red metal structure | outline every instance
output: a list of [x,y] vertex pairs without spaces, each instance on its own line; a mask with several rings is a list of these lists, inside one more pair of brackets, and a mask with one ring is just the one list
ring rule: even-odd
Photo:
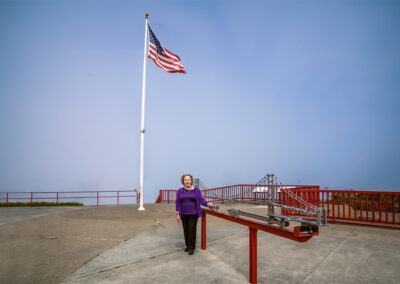
[[[301,208],[312,211],[312,208],[307,208],[299,203],[296,197],[298,197],[317,207],[326,208],[328,221],[332,222],[367,225],[377,225],[387,227],[400,229],[400,192],[364,191],[324,190],[320,190],[319,186],[295,185],[274,185],[275,189],[275,202],[279,204]],[[202,191],[203,195],[208,196],[207,200],[214,203],[224,203],[229,198],[233,200],[256,203],[262,204],[267,198],[267,192],[252,192],[253,188],[271,187],[271,185],[258,185],[240,184],[231,186],[209,189]],[[177,190],[160,190],[156,203],[171,203],[175,202],[176,194]],[[299,212],[282,208],[282,214],[296,216],[307,216]],[[222,195],[225,199],[220,198]]]
[[0,201],[4,200],[7,207],[9,202],[14,200],[19,201],[24,201],[30,202],[32,208],[34,200],[47,201],[55,201],[57,205],[59,205],[59,201],[64,200],[89,199],[95,199],[98,207],[101,199],[115,198],[118,206],[121,198],[136,198],[136,203],[138,203],[139,195],[136,189],[133,190],[104,191],[74,191],[52,192],[0,192]]
[[[327,218],[333,223],[338,222],[352,224],[362,224],[369,225],[374,224],[382,226],[396,228],[400,229],[400,192],[366,191],[325,190],[313,191],[306,189],[290,189],[290,193],[286,191],[281,192],[281,198],[284,204],[290,205],[294,205],[296,202],[293,196],[297,196],[316,206],[326,208],[327,210]],[[296,212],[287,211],[283,210],[284,213],[290,215],[305,216]]]
[[[202,190],[203,195],[209,202],[218,203],[237,201],[255,204],[266,204],[268,208],[267,217],[252,214],[235,209],[227,209],[230,215],[203,208],[202,227],[202,238],[201,245],[202,249],[206,250],[206,224],[207,214],[249,227],[249,277],[250,283],[257,283],[257,234],[259,230],[300,242],[305,242],[315,235],[319,235],[319,225],[326,225],[328,218],[332,223],[339,222],[348,222],[352,224],[380,224],[400,229],[399,211],[400,207],[400,192],[354,191],[336,191],[320,190],[319,186],[259,184],[251,185],[246,184]],[[177,190],[161,190],[157,199],[156,203],[171,203],[175,201]],[[288,221],[296,221],[302,224],[290,230],[283,227],[289,225]],[[280,207],[280,214],[274,213],[274,207]],[[251,218],[262,220],[267,222],[259,222]],[[290,216],[298,216],[306,218],[295,218]],[[316,221],[307,221],[312,218]]]
[[222,213],[203,208],[202,225],[202,233],[201,246],[202,250],[206,250],[206,219],[207,214],[230,221],[236,223],[247,226],[249,229],[249,279],[250,283],[257,283],[257,234],[258,230],[273,234],[292,240],[300,242],[306,242],[315,235],[319,235],[318,226],[316,226],[312,232],[308,231],[301,231],[301,227],[296,227],[292,230],[286,229],[249,219],[240,217],[233,217],[229,215]]

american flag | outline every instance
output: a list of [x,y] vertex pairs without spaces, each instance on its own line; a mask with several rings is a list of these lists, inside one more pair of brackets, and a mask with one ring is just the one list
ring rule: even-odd
[[149,25],[148,24],[150,38],[148,56],[150,58],[154,61],[157,66],[161,68],[170,73],[186,73],[183,66],[180,62],[179,56],[169,51],[163,47],[156,37]]

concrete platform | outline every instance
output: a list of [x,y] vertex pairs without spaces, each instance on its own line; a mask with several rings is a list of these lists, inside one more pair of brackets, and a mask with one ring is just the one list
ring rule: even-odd
[[[195,254],[191,257],[183,251],[182,231],[178,229],[167,229],[144,233],[132,238],[105,252],[80,268],[68,277],[63,284],[80,283],[248,283],[249,263],[249,234],[247,229],[239,226],[225,226],[223,227],[209,227],[206,251],[201,250],[199,241]],[[375,234],[387,233],[381,229],[358,228],[335,225],[322,232],[321,236],[312,238],[309,242],[299,243],[262,232],[258,232],[258,282],[263,283],[399,283],[400,277],[400,240],[385,241],[371,237]],[[393,236],[400,237],[399,232],[395,232]],[[200,236],[198,231],[198,241]]]
[[67,212],[73,210],[81,209],[81,207],[65,206],[60,207],[8,207],[10,208],[4,207],[0,207],[0,225],[10,223],[47,215]]
[[[0,242],[0,283],[189,283],[247,283],[249,275],[249,233],[247,228],[212,216],[207,217],[207,251],[200,250],[200,225],[198,229],[198,242],[195,254],[191,257],[183,251],[184,243],[181,225],[176,223],[173,204],[145,204],[146,211],[138,211],[136,205],[44,209],[40,208],[6,208],[1,211]],[[320,235],[305,243],[299,243],[262,232],[258,232],[258,283],[398,283],[400,279],[400,230],[341,225],[331,225],[327,227],[321,227]],[[232,207],[258,214],[265,214],[265,207],[240,204],[221,205],[220,212]]]

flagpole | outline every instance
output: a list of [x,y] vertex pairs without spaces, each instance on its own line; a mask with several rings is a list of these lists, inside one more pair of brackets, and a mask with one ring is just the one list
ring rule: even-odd
[[146,72],[146,68],[147,46],[148,24],[148,13],[146,13],[145,26],[145,33],[144,52],[143,71],[142,92],[142,103],[141,124],[141,137],[140,158],[140,205],[138,209],[139,210],[146,210],[143,206],[143,176],[144,148],[144,134],[145,130],[144,126],[145,108],[145,94]]

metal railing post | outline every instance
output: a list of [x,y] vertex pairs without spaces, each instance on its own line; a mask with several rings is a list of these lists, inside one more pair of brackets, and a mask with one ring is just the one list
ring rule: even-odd
[[334,203],[335,195],[333,191],[332,194],[332,224],[335,224],[335,201]]
[[33,192],[31,192],[31,207],[33,207]]
[[202,231],[201,248],[202,250],[206,250],[206,215],[207,215],[205,211],[203,211],[202,222]]
[[321,216],[322,218],[321,213],[322,213],[320,208],[317,208],[316,211],[317,214],[316,219],[317,225],[321,225],[321,218],[322,220]]
[[382,208],[381,199],[381,195],[380,193],[378,197],[379,205],[379,223],[383,222],[382,221],[382,215],[381,217],[382,213]]
[[249,234],[250,232],[249,239],[249,282],[252,283],[257,283],[257,231],[259,230],[249,227]]
[[117,206],[119,206],[119,191],[117,191]]
[[59,203],[59,192],[57,192],[57,203],[56,201],[58,207]]
[[99,192],[97,190],[97,206],[99,206]]
[[372,222],[375,223],[375,194],[372,194],[372,210],[373,218]]

